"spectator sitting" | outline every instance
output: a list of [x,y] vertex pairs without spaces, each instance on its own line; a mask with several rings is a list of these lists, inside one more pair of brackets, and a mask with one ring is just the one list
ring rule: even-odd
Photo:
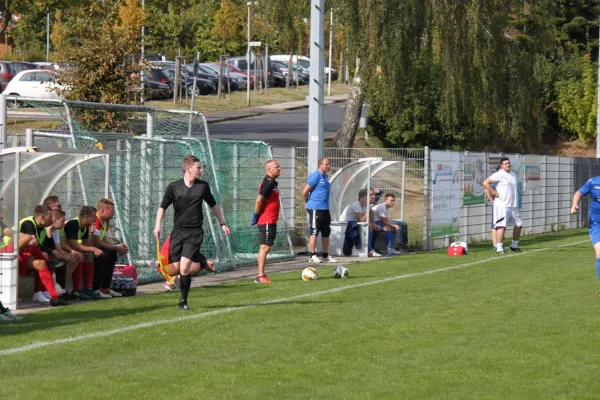
[[[343,250],[344,255],[349,256],[352,254],[352,246],[354,245],[357,249],[361,247],[361,237],[359,229],[358,222],[365,222],[367,218],[368,202],[366,189],[361,189],[359,192],[359,199],[346,207],[341,216],[340,220],[343,222],[347,222]],[[373,231],[379,231],[383,228],[375,225],[372,211],[370,211],[369,222],[368,256],[378,257],[382,255],[373,251],[372,246],[372,239]],[[372,199],[375,195],[371,189],[371,197]]]
[[[388,217],[388,209],[394,206],[395,202],[395,195],[391,194],[386,194],[384,203],[378,204],[372,208],[374,215],[374,222],[386,232],[387,256],[401,254],[399,249],[404,247],[408,251],[407,244],[408,239],[407,228],[407,223],[400,221],[395,221],[400,223],[398,224],[393,224]],[[394,231],[400,232],[398,233],[396,243],[394,246]]]

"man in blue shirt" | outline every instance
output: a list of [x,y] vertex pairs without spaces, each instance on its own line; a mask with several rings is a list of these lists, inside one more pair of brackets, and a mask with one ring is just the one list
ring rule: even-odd
[[[309,217],[310,238],[309,245],[310,254],[308,260],[315,263],[326,262],[337,262],[337,260],[331,257],[328,252],[331,218],[329,211],[329,207],[330,185],[327,173],[330,168],[330,161],[326,158],[322,158],[318,160],[318,169],[309,176],[307,180],[307,185],[303,191],[303,196]],[[321,233],[322,240],[323,258],[319,258],[315,253],[316,249],[316,241],[319,233]]]
[[579,207],[579,202],[582,196],[589,194],[591,194],[591,199],[589,209],[589,234],[596,253],[596,270],[599,280],[600,278],[600,176],[596,176],[588,180],[579,190],[574,193],[571,210],[571,214],[577,214]]

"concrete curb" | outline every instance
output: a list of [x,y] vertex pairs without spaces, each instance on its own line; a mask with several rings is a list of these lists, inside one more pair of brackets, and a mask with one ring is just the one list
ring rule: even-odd
[[[301,109],[307,108],[310,106],[306,103],[305,105],[293,106],[271,111],[272,110],[266,110],[263,112],[250,112],[244,115],[239,115],[228,117],[217,118],[209,120],[207,116],[207,124],[219,123],[223,122],[243,119],[272,114],[282,113],[283,112]],[[347,100],[345,99],[334,99],[332,100],[327,100],[323,103],[326,105],[344,102]]]

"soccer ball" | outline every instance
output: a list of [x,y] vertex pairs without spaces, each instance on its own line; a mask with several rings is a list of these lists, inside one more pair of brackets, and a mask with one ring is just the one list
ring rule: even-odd
[[349,277],[349,271],[346,267],[342,265],[343,266],[338,266],[334,271],[334,278],[345,278]]
[[305,281],[314,280],[318,279],[318,275],[316,269],[312,267],[306,267],[302,272],[302,279]]

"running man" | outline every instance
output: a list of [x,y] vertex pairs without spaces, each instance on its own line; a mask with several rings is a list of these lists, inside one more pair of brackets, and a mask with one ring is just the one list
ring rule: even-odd
[[[322,261],[334,263],[338,261],[328,254],[329,246],[329,242],[331,218],[329,210],[330,184],[327,173],[330,169],[330,161],[326,158],[322,158],[318,160],[318,169],[309,176],[307,180],[307,185],[303,191],[303,197],[309,218],[310,235],[309,244],[309,261],[315,263],[321,263]],[[322,242],[323,258],[319,258],[316,254],[317,235],[321,233]]]
[[598,278],[600,279],[600,176],[595,176],[590,179],[578,190],[574,193],[572,201],[571,214],[576,214],[579,209],[579,202],[582,196],[591,195],[590,203],[588,212],[589,222],[589,232],[590,238],[596,253],[596,270]]
[[184,157],[182,165],[184,177],[172,183],[167,187],[162,201],[157,213],[154,232],[155,239],[160,241],[161,223],[166,209],[172,204],[174,209],[174,226],[170,236],[171,240],[169,252],[169,262],[180,275],[181,295],[178,309],[189,311],[187,300],[191,285],[191,277],[192,269],[200,270],[200,262],[206,260],[199,250],[203,240],[203,219],[202,202],[206,202],[211,209],[220,224],[225,235],[230,235],[230,230],[223,219],[221,211],[212,194],[208,182],[199,179],[203,171],[203,169],[198,158],[192,155]]
[[256,283],[271,283],[271,281],[265,274],[265,266],[268,253],[273,244],[276,237],[277,225],[280,209],[280,199],[277,179],[280,175],[280,164],[275,160],[269,160],[264,165],[265,172],[266,174],[261,183],[258,190],[258,196],[255,203],[254,212],[251,225],[257,225],[260,236],[260,247],[257,259],[258,265],[258,277],[253,281]]
[[[496,253],[504,253],[503,240],[506,227],[510,225],[514,226],[513,233],[513,238],[510,249],[515,252],[521,252],[518,243],[522,228],[522,222],[518,208],[518,194],[517,177],[515,173],[511,171],[511,164],[508,157],[502,157],[500,161],[501,169],[492,175],[483,182],[485,189],[491,194],[494,199],[493,208],[494,222],[493,227],[497,229],[496,238]],[[491,185],[496,183],[495,190]]]

